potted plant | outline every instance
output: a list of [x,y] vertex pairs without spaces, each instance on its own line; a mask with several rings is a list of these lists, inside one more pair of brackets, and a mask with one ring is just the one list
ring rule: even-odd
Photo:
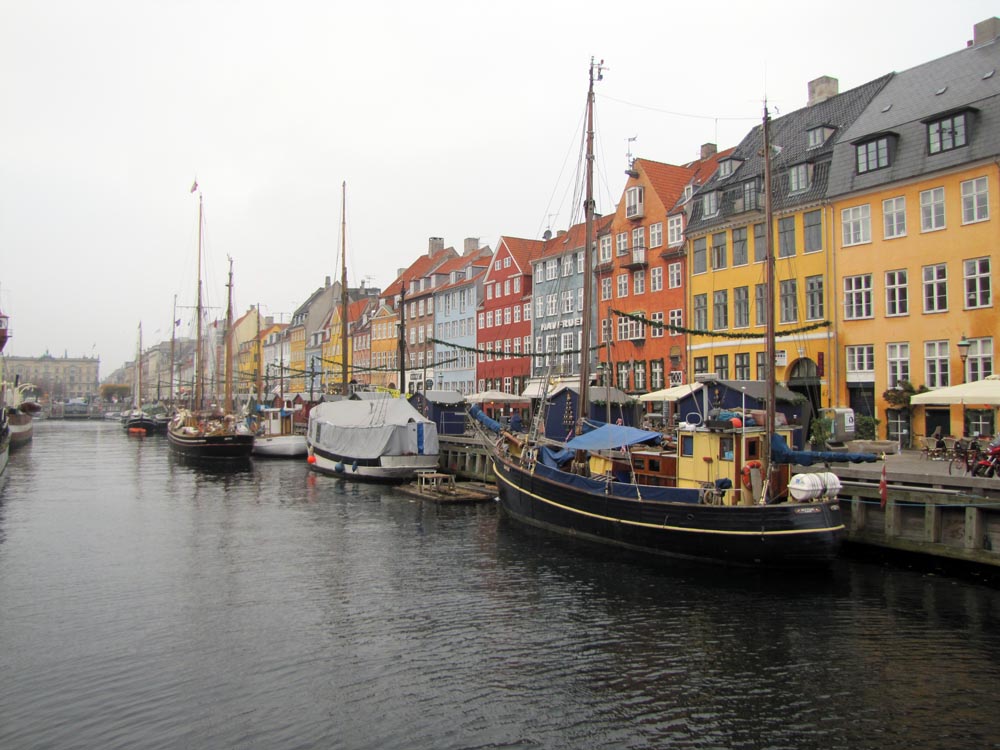
[[810,441],[814,450],[825,450],[827,447],[827,443],[832,436],[833,420],[826,417],[820,417],[813,420],[810,427]]

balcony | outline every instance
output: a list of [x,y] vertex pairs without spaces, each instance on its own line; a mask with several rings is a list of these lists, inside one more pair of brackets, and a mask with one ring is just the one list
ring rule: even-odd
[[626,204],[626,218],[633,220],[641,220],[644,216],[644,204],[642,200],[637,202]]
[[627,256],[622,264],[623,268],[633,269],[644,268],[648,266],[647,255],[647,249],[642,246],[632,247],[631,254]]

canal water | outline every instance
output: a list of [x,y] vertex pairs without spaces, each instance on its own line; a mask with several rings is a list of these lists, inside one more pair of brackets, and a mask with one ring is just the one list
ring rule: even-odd
[[827,574],[797,576],[681,567],[650,568],[532,533],[498,518],[496,505],[437,506],[379,487],[350,484],[308,472],[305,462],[256,462],[246,471],[224,473],[174,461],[164,438],[131,439],[114,423],[37,422],[33,444],[13,455],[0,496],[0,748],[33,748],[1000,748],[1000,591],[982,584],[886,566],[843,561]]

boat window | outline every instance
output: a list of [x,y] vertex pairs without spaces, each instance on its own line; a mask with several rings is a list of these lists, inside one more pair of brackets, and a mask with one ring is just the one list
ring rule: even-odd
[[732,437],[722,437],[720,440],[720,453],[719,458],[722,460],[732,461],[734,458],[734,445]]
[[760,447],[759,439],[754,439],[746,441],[746,460],[760,460],[760,454],[759,445]]
[[639,458],[635,458],[633,462],[635,470],[643,470],[645,467],[645,461]]
[[694,437],[691,435],[685,435],[681,437],[681,455],[688,457],[693,456],[694,450]]
[[661,470],[660,465],[660,461],[657,459],[649,459],[649,471],[659,473]]

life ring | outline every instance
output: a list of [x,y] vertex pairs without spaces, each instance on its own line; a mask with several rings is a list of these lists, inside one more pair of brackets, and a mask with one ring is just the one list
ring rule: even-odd
[[741,472],[743,486],[749,489],[752,487],[751,480],[751,470],[755,468],[758,469],[762,469],[762,463],[757,460],[752,460],[743,465]]

